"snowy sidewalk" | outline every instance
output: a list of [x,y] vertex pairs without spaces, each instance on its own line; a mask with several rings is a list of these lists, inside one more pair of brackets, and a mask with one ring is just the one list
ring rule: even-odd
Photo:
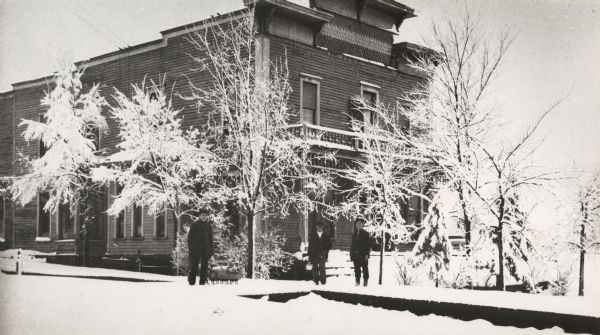
[[387,285],[378,286],[375,282],[367,287],[357,287],[350,283],[341,283],[337,281],[332,281],[325,286],[314,286],[315,290],[367,295],[381,297],[398,298],[417,301],[427,301],[489,307],[547,312],[564,314],[588,316],[600,318],[600,301],[592,297],[564,296],[554,296],[548,295],[493,291],[463,290],[430,287]]
[[[166,282],[171,282],[176,280],[177,278],[173,276],[162,275],[149,273],[99,268],[71,266],[47,263],[46,264],[45,259],[28,259],[22,261],[22,273],[25,275],[37,275],[86,278],[131,281]],[[0,258],[0,270],[5,273],[16,273],[16,259]]]

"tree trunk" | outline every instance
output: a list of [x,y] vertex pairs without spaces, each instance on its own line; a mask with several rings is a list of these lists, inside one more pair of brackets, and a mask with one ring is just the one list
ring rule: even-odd
[[499,269],[497,277],[496,288],[498,290],[503,291],[505,290],[504,281],[504,266],[503,243],[503,225],[501,220],[497,229],[496,236],[497,240],[496,242],[498,250],[498,269]]
[[175,212],[175,210],[171,210],[172,215],[174,223],[174,237],[176,237],[174,243],[175,248],[177,245],[177,238],[178,234],[181,230],[180,223],[177,215]]
[[[177,248],[177,244],[179,239],[179,235],[178,235],[181,230],[179,226],[179,220],[177,215],[175,212],[175,210],[171,210],[172,215],[174,222],[174,248]],[[175,256],[175,276],[179,276],[180,270],[180,262],[179,255],[176,251]]]
[[89,244],[89,239],[87,231],[87,228],[85,228],[85,229],[83,232],[83,249],[82,266],[87,268],[88,264]]
[[580,237],[580,247],[579,245],[580,253],[580,257],[579,280],[579,284],[578,295],[580,296],[584,296],[584,279],[585,261],[585,257],[586,251],[584,246],[585,240],[585,224],[581,224]]
[[463,213],[463,221],[465,233],[465,244],[467,248],[467,254],[470,254],[471,232],[471,223],[468,215],[465,201],[465,197],[463,193],[465,191],[464,190],[461,184],[458,190],[459,196],[459,200],[461,204],[461,208]]
[[248,244],[247,267],[247,271],[246,278],[253,279],[254,277],[255,250],[254,227],[254,217],[251,212],[247,214],[247,232]]
[[382,230],[381,235],[381,240],[380,253],[379,272],[379,285],[382,285],[382,281],[383,265],[383,261],[385,245],[385,234]]

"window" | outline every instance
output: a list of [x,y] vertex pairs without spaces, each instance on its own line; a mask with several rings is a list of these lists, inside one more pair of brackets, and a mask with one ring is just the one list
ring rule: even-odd
[[44,211],[44,207],[49,199],[49,193],[43,192],[44,193],[39,193],[38,198],[38,232],[37,237],[50,237],[50,214],[46,211]]
[[3,241],[4,241],[5,237],[5,200],[3,196],[0,196],[0,240]]
[[396,112],[394,116],[396,124],[400,124],[403,131],[409,131],[411,126],[410,121],[407,115],[408,111],[410,111],[411,107],[411,102],[405,99],[401,98],[396,98]]
[[[115,238],[125,238],[125,212],[123,209],[115,218]],[[116,189],[116,194],[117,196],[121,194],[123,188],[122,184],[118,183],[117,182]]]
[[303,74],[303,78],[301,80],[301,121],[308,124],[319,125],[320,123],[320,77]]
[[[361,94],[363,98],[369,105],[374,106],[378,103],[378,91],[369,87],[363,86]],[[375,118],[375,114],[371,111],[367,110],[363,112],[361,116],[361,121],[369,124],[373,123]]]
[[75,217],[71,215],[69,204],[60,204],[58,210],[58,227],[59,239],[73,239],[75,234]]
[[87,125],[86,128],[86,138],[92,140],[94,145],[94,151],[99,151],[100,147],[100,133],[99,128],[92,125]]
[[166,237],[166,222],[167,218],[166,214],[166,210],[161,212],[156,216],[155,217],[155,237],[159,238],[164,237],[162,238]]
[[[38,145],[39,155],[39,157],[43,157],[47,151],[48,149],[48,148],[40,138]],[[39,122],[42,123],[47,123],[47,120],[44,114],[40,114],[39,117]]]
[[132,237],[137,238],[141,238],[142,236],[142,207],[134,204],[133,208],[132,233]]

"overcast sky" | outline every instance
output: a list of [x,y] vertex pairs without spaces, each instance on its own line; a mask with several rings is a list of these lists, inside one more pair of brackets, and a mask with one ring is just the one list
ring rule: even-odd
[[[544,166],[566,168],[575,164],[588,168],[600,160],[600,1],[524,1],[435,1],[405,0],[404,3],[416,9],[418,17],[407,20],[401,28],[399,39],[419,43],[428,33],[432,20],[437,20],[445,15],[452,17],[468,4],[471,12],[478,13],[491,33],[490,38],[503,27],[508,27],[518,35],[503,65],[495,93],[509,126],[507,133],[514,136],[546,108],[560,98],[569,95],[543,126],[540,133],[546,139],[535,159]],[[10,84],[51,74],[57,59],[68,57],[77,61],[115,50],[119,47],[137,44],[161,38],[159,31],[200,20],[218,12],[223,13],[240,7],[241,0],[218,1],[182,0],[0,0],[0,92],[11,90]]]

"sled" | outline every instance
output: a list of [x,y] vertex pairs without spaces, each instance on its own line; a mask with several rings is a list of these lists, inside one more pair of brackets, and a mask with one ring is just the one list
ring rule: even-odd
[[209,270],[209,280],[213,283],[220,283],[237,284],[238,280],[242,278],[242,272],[233,270],[218,268],[214,268]]

